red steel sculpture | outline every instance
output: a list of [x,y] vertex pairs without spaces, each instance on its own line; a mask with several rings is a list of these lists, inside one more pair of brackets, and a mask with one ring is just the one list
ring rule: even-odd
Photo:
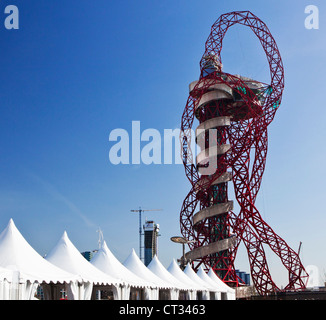
[[[243,242],[248,253],[252,281],[259,294],[263,295],[280,290],[272,279],[268,266],[263,245],[267,245],[280,259],[289,274],[289,282],[283,290],[295,290],[304,289],[308,276],[297,253],[289,247],[285,241],[275,233],[269,225],[264,221],[255,205],[255,201],[260,187],[266,161],[268,141],[267,129],[281,103],[284,86],[284,71],[282,61],[275,41],[266,25],[249,11],[222,14],[212,27],[200,65],[201,72],[199,80],[191,83],[189,87],[190,93],[182,118],[180,141],[182,152],[182,158],[186,174],[192,186],[190,191],[183,203],[180,215],[181,233],[189,242],[190,251],[186,253],[187,260],[192,261],[196,270],[201,264],[205,270],[211,268],[223,281],[231,286],[238,286],[241,280],[236,274],[234,264],[239,244]],[[271,81],[268,85],[242,76],[228,74],[222,71],[221,53],[223,39],[228,29],[236,24],[250,27],[260,41],[266,54],[270,69]],[[196,129],[195,140],[203,149],[197,156],[194,164],[190,141],[194,137],[192,128],[195,116],[200,123]],[[235,197],[240,207],[239,215],[233,212],[233,202],[228,199],[228,181],[233,181]]]

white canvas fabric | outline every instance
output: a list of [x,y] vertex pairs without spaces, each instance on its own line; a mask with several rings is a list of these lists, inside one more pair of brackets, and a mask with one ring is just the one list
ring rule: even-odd
[[148,282],[153,284],[151,289],[145,288],[145,295],[146,299],[151,300],[158,300],[159,296],[159,289],[166,289],[173,290],[174,286],[167,282],[161,279],[148,269],[139,258],[136,253],[134,249],[132,249],[132,252],[124,262],[123,265],[138,276],[138,277],[142,278]]
[[0,267],[0,300],[10,300],[10,295],[11,285],[13,278],[13,271]]
[[230,287],[226,284],[218,277],[217,276],[212,269],[210,269],[207,274],[217,285],[221,293],[225,293],[227,297],[227,300],[235,300],[236,298],[236,296],[235,289],[234,289]]
[[212,280],[203,269],[202,266],[200,266],[197,272],[197,275],[205,282],[211,287],[215,288],[214,295],[215,293],[215,300],[221,300],[221,290],[220,288],[215,281]]
[[11,287],[11,283],[6,279],[4,279],[0,281],[0,300],[10,300],[11,294],[10,296]]
[[118,288],[121,283],[119,280],[104,273],[98,269],[83,257],[76,247],[73,244],[69,238],[66,231],[65,231],[62,236],[52,250],[46,255],[46,260],[59,267],[79,277],[83,280],[83,285],[79,289],[79,300],[87,300],[91,299],[92,289],[93,285],[108,286],[112,286],[116,289],[112,290],[115,295],[115,299],[119,299]]
[[6,281],[11,282],[12,282],[13,272],[12,270],[7,269],[0,266],[0,281],[8,280]]
[[127,268],[116,258],[108,247],[105,241],[104,241],[100,249],[96,253],[92,259],[90,264],[92,264],[103,272],[109,275],[118,279],[125,284],[129,284],[130,286],[139,287],[143,288],[147,286],[151,286],[152,284],[147,282],[143,279],[139,277]]
[[14,271],[14,285],[11,289],[11,299],[33,299],[38,285],[41,284],[57,283],[66,284],[69,286],[75,286],[80,279],[74,275],[61,269],[47,261],[32,248],[19,231],[15,225],[13,220],[11,218],[7,226],[0,235],[0,266],[7,269]]
[[130,292],[130,287],[141,288],[152,288],[152,287],[156,288],[157,286],[152,283],[146,281],[146,280],[139,277],[123,265],[114,255],[108,247],[105,240],[101,247],[96,253],[92,259],[91,263],[100,270],[105,273],[120,280],[122,282],[121,291],[121,300],[129,300]]
[[188,292],[188,299],[191,300],[196,300],[197,298],[197,291],[204,291],[207,289],[202,287],[202,286],[195,282],[186,275],[181,269],[175,260],[174,258],[167,270],[176,278],[183,283],[184,283],[191,288]]
[[186,269],[185,267],[184,273],[195,282],[197,283],[204,288],[206,289],[201,292],[203,292],[202,296],[203,300],[209,300],[210,298],[210,292],[216,292],[216,289],[212,286],[207,283],[200,278],[191,267],[190,264],[187,264]]
[[156,275],[163,280],[169,283],[175,287],[175,288],[171,290],[171,300],[178,300],[179,296],[179,291],[191,291],[191,287],[187,284],[183,283],[173,276],[163,265],[159,260],[156,254],[148,266],[149,271],[150,270]]

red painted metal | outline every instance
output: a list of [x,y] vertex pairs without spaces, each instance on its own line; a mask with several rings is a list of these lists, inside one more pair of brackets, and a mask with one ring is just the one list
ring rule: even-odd
[[[232,286],[238,286],[240,281],[236,274],[234,264],[239,244],[243,242],[247,250],[253,283],[258,293],[263,295],[280,290],[271,277],[267,262],[263,245],[267,245],[280,259],[289,274],[289,281],[284,290],[297,290],[305,288],[305,284],[308,277],[297,253],[289,247],[283,239],[277,235],[263,219],[255,205],[255,201],[260,187],[266,161],[268,140],[267,129],[281,103],[284,86],[284,71],[282,61],[275,41],[267,27],[263,22],[249,11],[225,13],[213,24],[209,38],[206,43],[205,52],[200,62],[201,72],[199,80],[190,93],[182,118],[180,141],[182,149],[182,157],[186,175],[192,186],[190,191],[183,203],[180,215],[181,232],[186,239],[195,241],[189,244],[190,251],[232,237],[234,233],[237,239],[234,245],[222,251],[197,258],[193,261],[195,269],[202,265],[206,270],[211,267],[222,280]],[[270,84],[262,84],[259,93],[253,91],[244,79],[222,71],[221,53],[223,39],[228,29],[235,24],[249,26],[258,38],[266,54],[270,70],[271,80]],[[191,149],[192,129],[195,117],[202,123],[217,116],[228,116],[231,120],[230,125],[216,128],[218,138],[215,143],[220,146],[228,143],[231,147],[230,151],[217,156],[217,168],[214,174],[200,176],[198,166],[194,163]],[[215,217],[206,218],[199,223],[193,224],[193,218],[197,207],[201,210],[227,201],[227,183],[213,184],[216,179],[227,172],[227,169],[231,170],[236,199],[241,209],[237,215],[231,210]],[[223,85],[239,96],[242,101],[241,107],[235,105],[234,101],[222,100],[209,104],[204,108],[197,110],[201,98],[216,84]],[[207,73],[207,65],[216,67]]]

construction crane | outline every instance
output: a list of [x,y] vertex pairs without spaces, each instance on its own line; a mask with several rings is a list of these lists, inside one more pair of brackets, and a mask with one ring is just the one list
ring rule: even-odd
[[141,207],[138,208],[140,209],[132,210],[129,211],[133,212],[138,212],[139,214],[139,257],[141,261],[143,261],[142,252],[142,238],[143,232],[142,234],[142,229],[141,224],[142,226],[142,220],[141,216],[142,212],[149,211],[162,211],[162,209],[141,209]]

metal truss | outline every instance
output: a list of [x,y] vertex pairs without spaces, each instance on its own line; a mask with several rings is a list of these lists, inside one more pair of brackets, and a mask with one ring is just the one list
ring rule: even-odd
[[[251,270],[252,281],[259,294],[263,295],[280,290],[272,279],[268,266],[263,245],[267,245],[280,259],[289,274],[289,281],[284,290],[297,290],[305,288],[305,284],[308,277],[297,253],[289,247],[283,239],[277,235],[263,219],[255,205],[265,167],[268,145],[267,127],[272,121],[281,103],[284,86],[284,69],[277,45],[266,25],[248,10],[223,14],[213,25],[205,46],[205,51],[200,62],[200,79],[190,85],[190,93],[182,117],[180,141],[182,157],[186,175],[191,184],[191,189],[183,203],[180,215],[181,232],[184,237],[194,242],[189,243],[190,251],[185,255],[198,268],[201,264],[206,270],[211,267],[223,281],[233,286],[239,286],[240,280],[236,274],[234,264],[239,245],[242,241],[247,251]],[[259,39],[267,58],[270,70],[271,82],[267,84],[243,77],[225,73],[222,69],[221,53],[223,39],[229,28],[237,24],[249,27]],[[191,147],[192,129],[196,117],[199,122],[196,132],[196,142],[201,144],[203,150],[197,157],[194,164]],[[235,197],[240,207],[240,213],[234,213],[232,202],[228,200],[227,181],[233,181]],[[201,170],[207,169],[212,160],[216,161],[216,169],[211,174],[201,174]],[[210,134],[215,130],[215,135]]]

